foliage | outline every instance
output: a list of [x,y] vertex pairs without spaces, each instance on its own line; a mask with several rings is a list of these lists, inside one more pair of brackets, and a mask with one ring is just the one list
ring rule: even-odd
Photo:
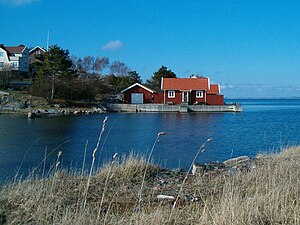
[[68,51],[61,48],[56,45],[50,47],[49,51],[45,55],[45,61],[37,65],[38,71],[35,79],[31,88],[31,93],[34,95],[43,97],[47,99],[53,100],[54,98],[67,100],[71,102],[75,100],[84,100],[91,102],[97,96],[112,93],[112,89],[103,82],[98,75],[87,73],[92,70],[100,72],[109,65],[109,61],[107,57],[97,57],[95,61],[92,56],[87,56],[82,59],[75,56],[74,55],[70,57]]
[[83,58],[82,63],[82,67],[83,71],[88,72],[92,71],[93,69],[93,65],[95,60],[94,57],[90,56],[87,56]]
[[139,74],[135,71],[130,71],[127,76],[128,81],[129,79],[130,84],[139,83],[141,84],[142,82],[142,80]]
[[155,72],[151,78],[151,79],[146,81],[147,85],[151,88],[156,91],[159,91],[161,88],[161,79],[162,77],[167,78],[176,78],[176,74],[172,71],[167,69],[167,67],[163,66],[161,66],[158,71]]
[[83,70],[82,65],[82,60],[80,57],[76,62],[76,69],[79,73],[80,72]]
[[107,67],[108,67],[109,63],[109,61],[108,57],[100,57],[98,56],[94,62],[93,66],[93,70],[98,73],[101,74],[103,69]]
[[0,70],[0,87],[7,88],[9,85],[9,83],[12,77],[12,70],[13,66],[11,64],[5,63],[1,69]]
[[125,63],[118,61],[114,61],[114,63],[113,61],[109,67],[111,76],[112,75],[117,76],[124,76],[128,75],[129,69],[125,64]]
[[51,81],[50,77],[45,76],[41,73],[38,73],[37,76],[36,76],[32,86],[30,89],[31,94],[35,96],[43,97],[44,98],[49,99],[51,95]]
[[[47,98],[53,100],[56,94],[55,93],[56,87],[59,82],[61,86],[67,90],[69,89],[69,83],[72,78],[72,72],[71,68],[72,66],[72,62],[69,57],[69,51],[63,49],[56,45],[50,47],[48,52],[46,52],[45,57],[45,61],[39,66],[37,74],[37,80],[33,84],[32,89],[33,93],[39,93],[39,95]],[[48,88],[51,83],[51,93],[49,97],[49,92]],[[60,95],[55,97],[61,97]]]
[[88,76],[84,77],[80,77],[72,81],[72,100],[85,100],[89,102],[90,102],[94,99],[96,95],[104,95],[110,92],[111,92],[110,88],[104,84],[103,80],[99,79],[99,77],[97,76]]
[[75,71],[76,69],[76,64],[78,59],[77,56],[73,55],[72,56],[71,54],[70,59],[72,63],[71,69]]
[[37,72],[39,67],[41,67],[42,63],[42,62],[37,61],[32,63],[29,65],[29,71],[31,72],[29,72],[32,76],[33,77],[37,76]]
[[113,87],[114,92],[112,93],[116,94],[127,87],[135,83],[142,83],[142,81],[139,75],[136,71],[130,71],[126,76],[122,76],[108,75],[106,78],[106,82],[109,86]]

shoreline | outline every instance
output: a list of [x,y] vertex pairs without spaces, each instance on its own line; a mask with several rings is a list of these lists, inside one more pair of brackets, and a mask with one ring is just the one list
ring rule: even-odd
[[54,115],[60,116],[63,115],[85,115],[96,114],[107,113],[106,109],[103,109],[103,107],[81,108],[50,108],[44,109],[40,108],[36,107],[38,108],[31,108],[12,110],[0,110],[0,116],[3,115],[10,115],[8,114],[17,115],[27,115],[31,114],[32,115],[36,115],[33,117],[38,117]]

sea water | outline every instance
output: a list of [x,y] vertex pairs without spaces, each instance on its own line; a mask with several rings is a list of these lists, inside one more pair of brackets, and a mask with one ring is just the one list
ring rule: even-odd
[[[243,112],[239,113],[120,113],[74,116],[56,116],[39,118],[30,120],[25,115],[0,115],[0,182],[17,174],[26,176],[33,170],[41,171],[44,166],[48,170],[55,164],[58,152],[62,152],[60,160],[63,167],[81,169],[86,151],[86,166],[90,165],[92,154],[98,139],[104,117],[109,116],[96,157],[96,165],[99,166],[110,161],[112,156],[117,152],[119,157],[133,153],[147,155],[154,145],[153,156],[154,162],[168,168],[188,168],[201,145],[208,139],[213,139],[206,146],[205,151],[200,154],[195,162],[202,163],[213,161],[223,161],[232,157],[247,155],[252,157],[261,152],[279,151],[283,148],[300,144],[300,99],[272,99],[238,100],[228,100],[228,102],[241,102],[243,107]],[[166,135],[160,136],[159,140],[155,143],[158,132],[166,132]]]

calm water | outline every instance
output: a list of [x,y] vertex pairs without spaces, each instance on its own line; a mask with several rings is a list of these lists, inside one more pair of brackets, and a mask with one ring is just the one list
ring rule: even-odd
[[[242,103],[245,110],[241,113],[191,113],[187,114],[171,113],[160,114],[156,113],[108,114],[109,118],[97,157],[97,165],[101,165],[105,161],[109,160],[114,153],[125,154],[132,152],[147,154],[150,150],[158,132],[164,131],[168,134],[161,137],[154,150],[154,160],[164,166],[170,168],[180,167],[187,168],[201,144],[209,138],[214,140],[207,145],[206,151],[199,156],[197,162],[222,161],[232,157],[243,155],[255,156],[258,152],[279,150],[281,147],[300,144],[300,100],[234,100]],[[8,177],[12,177],[19,170],[21,174],[26,174],[39,164],[44,159],[45,151],[48,155],[45,167],[49,168],[55,162],[58,151],[62,151],[62,163],[64,167],[72,167],[81,168],[85,147],[87,143],[87,162],[91,162],[91,155],[97,140],[105,114],[101,115],[81,116],[48,117],[29,120],[25,116],[7,115],[0,115],[0,183]],[[44,167],[42,162],[39,168]]]

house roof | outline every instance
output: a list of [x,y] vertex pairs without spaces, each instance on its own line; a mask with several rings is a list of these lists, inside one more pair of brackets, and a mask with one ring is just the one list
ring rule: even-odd
[[11,54],[12,53],[17,54],[21,54],[24,50],[26,47],[27,46],[21,45],[17,46],[13,46],[7,47],[6,46],[4,47],[7,52]]
[[220,86],[217,84],[211,84],[210,86],[210,90],[207,91],[208,94],[216,94],[216,95],[220,94]]
[[37,49],[39,49],[43,51],[44,52],[45,52],[47,51],[43,48],[39,46],[37,46],[35,47],[29,51],[30,53],[36,50]]
[[136,83],[132,85],[121,91],[121,93],[123,93],[132,88],[136,86],[138,86],[152,93],[154,93],[154,91],[149,88],[142,85],[138,83]]
[[164,90],[209,90],[209,78],[203,78],[205,77],[198,78],[194,77],[192,78],[162,78],[161,89]]

